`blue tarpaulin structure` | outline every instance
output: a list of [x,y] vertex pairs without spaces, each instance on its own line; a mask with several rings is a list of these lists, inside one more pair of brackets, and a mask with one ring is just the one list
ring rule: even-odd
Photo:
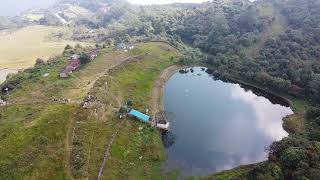
[[149,122],[150,120],[150,116],[149,116],[138,111],[133,109],[131,109],[129,113],[129,115],[131,115],[145,122]]

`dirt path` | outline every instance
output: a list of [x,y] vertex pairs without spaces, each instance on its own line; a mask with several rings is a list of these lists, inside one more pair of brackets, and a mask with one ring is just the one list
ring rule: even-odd
[[116,129],[116,131],[112,136],[112,137],[107,146],[104,156],[103,161],[100,167],[98,177],[97,175],[97,180],[100,180],[103,174],[103,172],[105,168],[106,163],[110,155],[110,151],[113,143],[116,137],[119,132],[119,129],[120,131],[122,124],[123,126],[124,121],[121,121],[118,125]]
[[[113,73],[112,69],[115,71],[123,66],[134,61],[138,61],[141,59],[137,56],[130,56],[119,52],[117,53],[110,53],[103,55],[103,59],[97,59],[97,62],[91,62],[95,64],[90,64],[79,72],[78,77],[75,81],[75,89],[69,89],[66,97],[72,99],[73,102],[77,102],[81,100],[90,92],[96,83],[101,77],[106,76]],[[163,71],[158,79],[156,80],[154,88],[152,93],[153,95],[151,102],[152,110],[153,114],[163,109],[162,97],[165,83],[170,77],[175,72],[180,68],[177,66],[171,66]],[[97,177],[98,180],[102,177],[104,171],[108,171],[105,168],[107,162],[110,157],[110,151],[115,140],[123,124],[123,121],[115,125],[111,138],[107,138],[107,143],[105,151]],[[69,136],[66,140],[67,145],[66,145],[68,153],[67,158],[69,158],[68,161],[70,161],[70,155],[72,147],[71,143],[72,143],[74,127],[74,123],[70,122],[69,128],[68,132]],[[109,92],[109,96],[114,100],[114,105],[120,107],[122,102],[122,99],[114,94]],[[70,166],[70,162],[68,162],[68,171],[71,172]],[[88,162],[90,162],[91,158],[90,156],[91,152],[89,152]]]
[[[162,71],[161,75],[158,78],[155,82],[153,89],[151,103],[151,108],[152,114],[154,117],[156,113],[164,110],[163,97],[165,85],[166,83],[174,73],[176,73],[181,67],[176,65],[172,65],[174,66],[171,66]],[[155,125],[155,123],[153,120],[152,125]]]
[[[115,55],[112,53],[108,53],[103,55],[103,59],[97,59],[97,62],[93,62],[79,72],[79,78],[75,80],[75,88],[69,89],[65,96],[71,99],[73,103],[76,102],[79,104],[81,103],[83,98],[87,95],[93,87],[97,80],[103,76],[105,76],[109,70],[116,67],[120,65],[124,62],[130,59],[130,56],[126,56],[122,54]],[[67,133],[67,137],[65,141],[66,153],[66,158],[67,174],[71,177],[73,177],[71,171],[70,160],[72,148],[71,144],[73,139],[75,127],[75,122],[72,117],[70,120]],[[120,107],[120,101],[118,98],[114,97],[119,105]],[[87,160],[90,161],[90,156]]]
[[75,127],[74,129],[74,125],[75,123],[74,118],[72,118],[71,116],[69,117],[70,121],[68,125],[67,136],[65,142],[65,148],[67,152],[65,154],[65,166],[66,172],[69,177],[73,177],[72,174],[70,166],[71,167],[70,161],[72,146],[70,146],[70,141],[71,143],[73,138]]

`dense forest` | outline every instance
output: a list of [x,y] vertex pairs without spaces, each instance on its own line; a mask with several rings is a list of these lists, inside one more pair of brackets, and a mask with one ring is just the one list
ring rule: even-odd
[[[135,6],[123,1],[114,2],[110,1],[104,1],[112,5],[109,12],[102,14],[97,13],[96,19],[92,20],[87,19],[89,27],[94,27],[98,29],[104,29],[104,33],[97,35],[101,41],[108,40],[119,42],[133,40],[153,40],[162,39],[169,40],[176,45],[182,42],[195,48],[199,48],[208,55],[206,62],[215,67],[218,73],[235,75],[253,81],[277,91],[286,92],[298,97],[308,97],[315,100],[319,98],[319,64],[316,60],[320,57],[319,45],[320,41],[319,35],[319,14],[320,2],[313,0],[300,1],[296,0],[284,1],[271,0],[252,3],[245,1],[217,1],[200,4],[183,4],[156,6]],[[85,7],[97,8],[91,4],[85,4]],[[271,26],[281,26],[278,30]],[[83,18],[80,22],[86,22]],[[279,19],[284,19],[282,23]],[[258,45],[258,49],[253,48]]]
[[[281,141],[273,143],[269,149],[269,156],[268,161],[257,165],[241,178],[252,179],[309,179],[316,180],[320,179],[320,107],[320,60],[320,0],[262,0],[251,2],[244,0],[217,0],[201,4],[179,4],[155,6],[138,6],[129,4],[125,1],[100,0],[92,1],[83,0],[75,2],[79,5],[95,13],[94,17],[79,19],[74,23],[96,31],[97,33],[89,35],[85,32],[75,32],[73,39],[93,39],[102,43],[115,44],[122,42],[160,40],[168,41],[185,53],[181,58],[180,63],[188,65],[202,63],[209,67],[215,75],[224,78],[235,78],[284,95],[290,97],[309,101],[313,106],[301,115],[305,118],[306,131],[302,133],[290,132],[289,136]],[[103,13],[98,11],[102,4],[108,4],[109,10]],[[75,0],[63,0],[73,4]],[[46,22],[51,20],[46,18]]]

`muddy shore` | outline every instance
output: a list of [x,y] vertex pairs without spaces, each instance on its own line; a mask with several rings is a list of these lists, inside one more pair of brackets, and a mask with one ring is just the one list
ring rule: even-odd
[[155,82],[152,94],[151,107],[153,117],[157,112],[162,111],[164,110],[164,106],[163,99],[165,85],[167,81],[171,78],[171,76],[177,72],[182,68],[184,68],[181,66],[173,65],[169,67],[162,71],[161,75],[159,76]]

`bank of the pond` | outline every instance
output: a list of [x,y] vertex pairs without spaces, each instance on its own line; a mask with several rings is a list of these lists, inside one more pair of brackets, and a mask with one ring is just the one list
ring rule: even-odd
[[252,83],[246,82],[236,78],[230,76],[226,78],[227,81],[233,83],[237,83],[241,85],[246,86],[245,88],[247,88],[258,91],[262,92],[268,95],[268,96],[272,96],[276,98],[280,99],[286,104],[283,104],[289,107],[294,108],[294,106],[293,102],[289,99],[275,92],[270,90],[254,84]]
[[[153,112],[158,111],[156,110],[160,111],[164,109],[163,98],[164,88],[166,83],[170,78],[171,76],[177,72],[182,69],[186,68],[188,67],[176,65],[173,65],[163,70],[161,74],[156,81],[155,84],[153,91],[152,102],[152,108]],[[238,78],[231,76],[230,76],[220,79],[227,82],[239,84],[240,86],[244,86],[243,88],[261,92],[265,94],[269,97],[274,97],[281,100],[284,104],[283,105],[290,107],[295,111],[296,110],[295,105],[292,100],[291,100],[283,95],[281,95],[275,92],[257,85],[246,81],[241,80]]]
[[179,71],[184,66],[173,65],[163,70],[160,75],[155,82],[152,94],[152,101],[151,99],[152,107],[151,105],[153,114],[154,116],[157,112],[165,110],[164,109],[164,105],[163,100],[164,90],[166,82],[170,79],[172,75]]

